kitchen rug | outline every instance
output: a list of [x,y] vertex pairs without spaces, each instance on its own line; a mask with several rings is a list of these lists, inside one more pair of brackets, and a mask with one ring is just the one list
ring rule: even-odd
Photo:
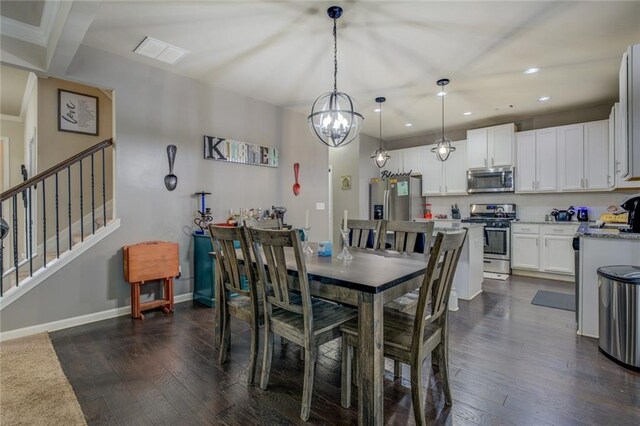
[[536,294],[531,302],[531,304],[570,311],[575,311],[575,294],[569,294],[543,290],[539,290]]
[[509,277],[509,275],[507,274],[503,274],[487,272],[484,272],[483,274],[484,278],[504,281],[508,279]]

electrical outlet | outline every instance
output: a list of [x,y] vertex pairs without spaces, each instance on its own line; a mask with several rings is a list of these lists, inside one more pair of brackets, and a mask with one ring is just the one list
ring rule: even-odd
[[325,203],[321,202],[317,202],[316,205],[316,210],[325,210]]

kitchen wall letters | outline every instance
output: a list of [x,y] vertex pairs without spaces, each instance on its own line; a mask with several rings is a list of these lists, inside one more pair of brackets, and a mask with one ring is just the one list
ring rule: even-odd
[[204,143],[204,158],[206,159],[244,164],[271,167],[278,167],[278,149],[274,147],[265,146],[234,140],[204,135],[203,141]]

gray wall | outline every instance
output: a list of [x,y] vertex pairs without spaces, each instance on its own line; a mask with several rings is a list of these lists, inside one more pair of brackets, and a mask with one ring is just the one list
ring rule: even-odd
[[[56,77],[115,90],[116,198],[118,215],[123,223],[118,230],[14,303],[0,312],[0,331],[6,331],[129,305],[129,285],[123,281],[121,246],[147,240],[167,240],[179,242],[183,278],[176,282],[175,295],[192,292],[191,267],[191,238],[193,214],[197,207],[197,200],[190,194],[203,190],[214,193],[208,201],[217,222],[225,219],[229,208],[254,207],[270,208],[272,204],[291,204],[287,221],[297,225],[304,220],[304,206],[327,199],[326,191],[311,192],[312,187],[326,179],[327,159],[326,150],[310,139],[303,117],[268,104],[121,58],[112,54],[82,46],[65,76]],[[280,169],[223,163],[203,159],[202,134],[226,137],[278,147],[282,156]],[[167,192],[162,179],[168,172],[166,147],[170,143],[178,146],[175,168],[179,181],[176,191]],[[301,162],[303,195],[294,202],[289,195],[293,181],[292,162]],[[326,234],[326,214],[312,212],[312,227]],[[300,206],[303,213],[292,211]]]

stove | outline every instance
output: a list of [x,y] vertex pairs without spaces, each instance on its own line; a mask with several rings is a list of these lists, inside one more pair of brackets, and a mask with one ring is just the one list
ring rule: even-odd
[[510,226],[511,222],[516,220],[516,204],[470,204],[470,217],[462,220],[462,222],[484,224],[484,271],[505,274],[509,274],[511,270],[510,265]]

